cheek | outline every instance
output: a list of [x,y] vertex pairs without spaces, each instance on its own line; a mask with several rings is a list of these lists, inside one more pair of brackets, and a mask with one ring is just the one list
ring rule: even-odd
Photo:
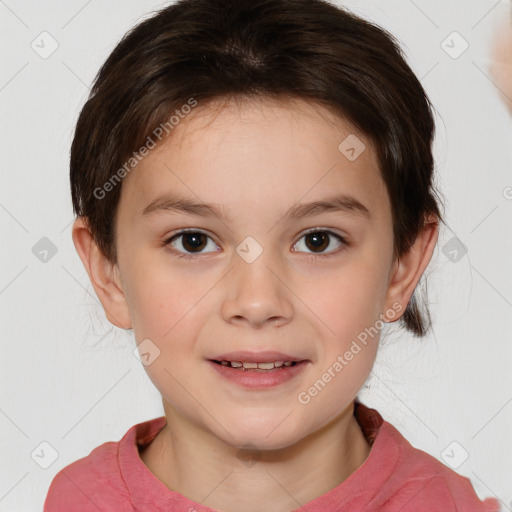
[[130,286],[127,298],[131,314],[134,321],[134,329],[138,340],[140,336],[164,340],[174,338],[183,334],[184,325],[188,325],[191,317],[198,314],[199,310],[198,305],[210,287],[205,279],[200,279],[191,272],[185,265],[179,266],[171,262],[160,254],[156,258],[154,254],[148,253],[147,255],[134,258],[129,277]]
[[[317,275],[313,281],[309,280],[304,284],[300,295],[311,309],[325,324],[326,333],[331,332],[331,335],[357,335],[358,331],[374,323],[379,317],[383,306],[386,289],[386,270],[375,256],[367,258],[359,253],[352,257],[350,261],[344,262],[336,269],[322,275]],[[314,287],[310,286],[312,282],[316,283]]]
[[317,381],[319,390],[311,389],[312,393],[319,393],[310,401],[321,405],[325,411],[336,411],[340,400],[349,400],[356,396],[368,376],[375,360],[383,324],[380,320],[386,288],[387,267],[378,261],[376,248],[364,251],[360,251],[337,270],[323,276],[317,276],[314,292],[306,287],[302,290],[304,301],[316,315],[314,321],[318,328],[320,337],[324,340],[319,362],[312,384]]
[[[159,272],[156,266],[141,279],[136,279],[133,284],[131,303],[134,318],[133,327],[135,337],[138,343],[145,342],[152,361],[145,366],[145,370],[153,383],[169,403],[186,408],[189,393],[196,394],[201,392],[197,379],[190,379],[191,368],[196,368],[196,340],[205,321],[204,303],[201,299],[211,288],[204,283],[186,280],[174,272]],[[187,393],[182,387],[186,384]]]

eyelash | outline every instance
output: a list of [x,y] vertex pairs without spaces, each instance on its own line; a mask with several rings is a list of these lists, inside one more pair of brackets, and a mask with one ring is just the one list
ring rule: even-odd
[[[334,237],[346,247],[351,246],[344,237],[330,230],[318,228],[311,229],[303,234],[296,243],[306,236],[313,233],[326,233]],[[200,230],[194,229],[188,229],[186,230],[182,230],[176,233],[166,240],[164,241],[163,245],[168,246],[175,240],[181,236],[188,233],[195,233],[203,234],[211,239],[211,237],[206,233]],[[325,253],[309,253],[309,258],[315,261],[320,258],[324,258],[335,255],[336,255],[345,248],[344,247]],[[183,258],[192,260],[201,255],[203,253],[184,253],[176,250],[171,247],[170,251],[179,258]]]

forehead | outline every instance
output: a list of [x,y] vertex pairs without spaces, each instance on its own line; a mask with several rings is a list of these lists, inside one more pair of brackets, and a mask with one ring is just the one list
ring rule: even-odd
[[129,208],[132,217],[141,217],[150,202],[167,193],[175,193],[192,198],[199,202],[216,203],[225,206],[226,213],[232,210],[263,208],[269,214],[298,202],[309,202],[332,195],[336,192],[358,197],[361,202],[374,208],[388,208],[387,195],[381,176],[376,155],[371,141],[343,119],[316,103],[297,99],[285,101],[244,99],[236,102],[211,102],[203,106],[199,105],[174,128],[171,135],[145,156],[124,180],[121,204]]

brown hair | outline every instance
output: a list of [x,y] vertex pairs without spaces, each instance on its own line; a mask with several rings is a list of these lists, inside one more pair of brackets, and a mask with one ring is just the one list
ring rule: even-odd
[[[431,214],[442,222],[433,177],[434,162],[431,148],[434,134],[433,107],[419,81],[406,62],[398,42],[384,29],[324,0],[180,0],[154,13],[127,32],[98,71],[90,95],[79,116],[70,153],[70,174],[73,209],[77,216],[84,217],[97,246],[112,264],[117,263],[115,221],[122,185],[105,187],[117,175],[118,180],[127,173],[126,162],[151,139],[157,128],[167,123],[170,115],[193,100],[203,105],[218,99],[261,97],[307,99],[326,107],[361,130],[374,145],[392,206],[394,258],[398,258],[408,251]],[[415,298],[416,289],[400,321],[416,336],[423,336],[430,326],[430,315],[426,306],[427,326]]]

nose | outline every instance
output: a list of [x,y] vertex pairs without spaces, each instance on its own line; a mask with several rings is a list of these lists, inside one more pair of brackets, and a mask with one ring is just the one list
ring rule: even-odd
[[233,268],[226,277],[224,284],[224,297],[221,309],[221,313],[225,321],[234,324],[248,324],[255,328],[260,328],[268,323],[275,327],[283,326],[290,321],[294,312],[292,300],[293,294],[287,281],[290,280],[282,265],[277,263],[270,250],[264,250],[256,260],[249,262],[235,253],[233,259]]

